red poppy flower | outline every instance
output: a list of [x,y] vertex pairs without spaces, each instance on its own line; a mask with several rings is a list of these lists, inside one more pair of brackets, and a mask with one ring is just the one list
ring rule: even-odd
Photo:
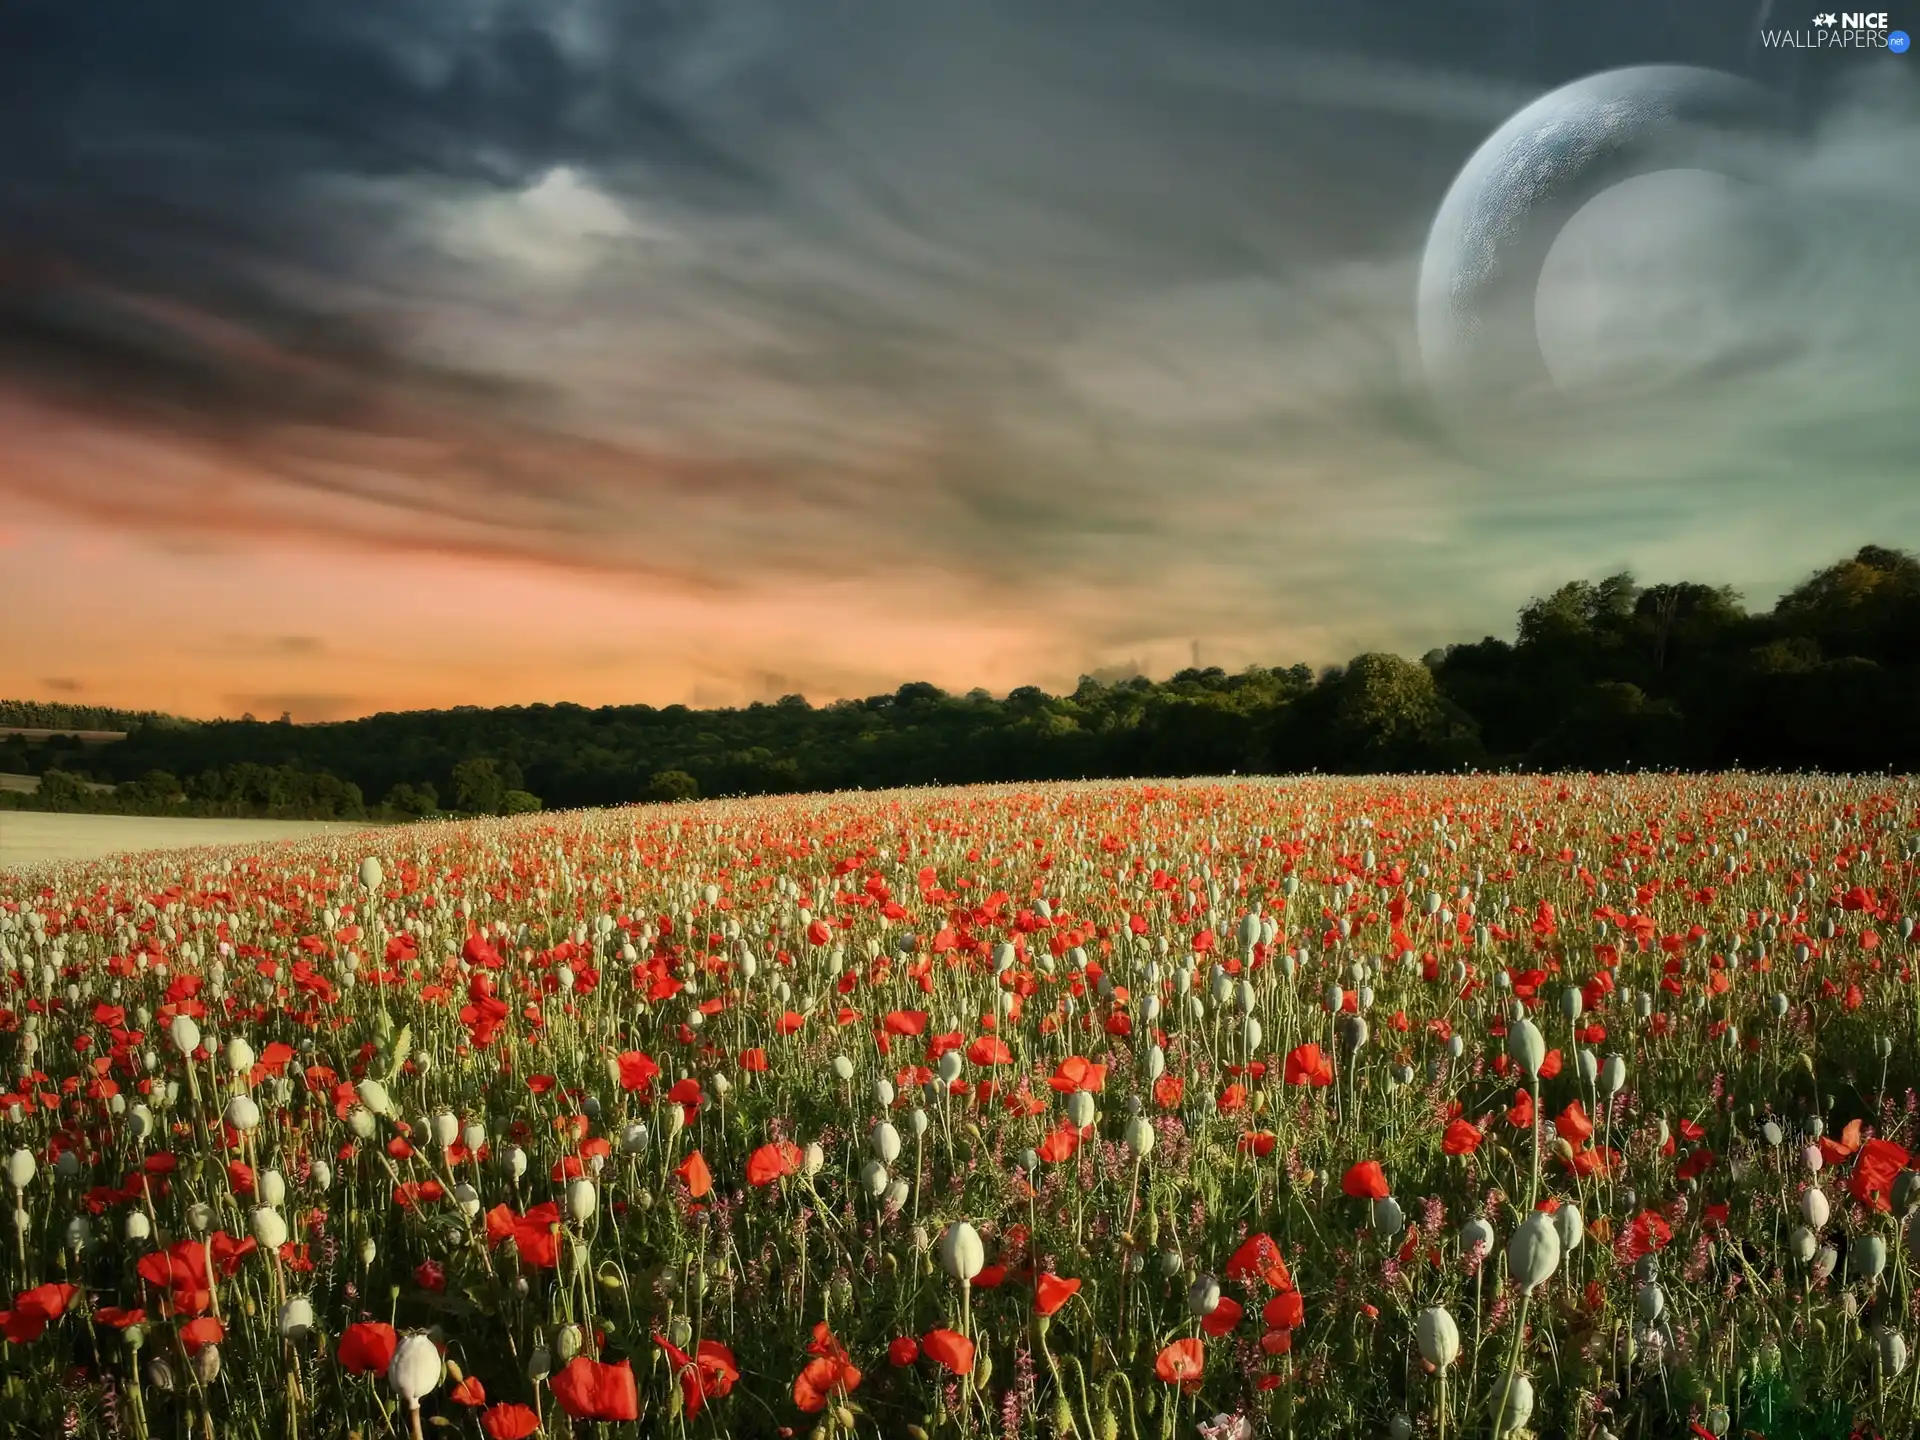
[[1290,1289],[1293,1283],[1289,1271],[1276,1243],[1266,1233],[1257,1233],[1248,1237],[1228,1260],[1225,1269],[1226,1277],[1231,1280],[1243,1281],[1252,1276],[1257,1276],[1279,1289]]
[[1455,1156],[1468,1155],[1476,1151],[1483,1137],[1478,1127],[1465,1120],[1455,1120],[1448,1127],[1443,1137],[1443,1153]]
[[481,1418],[481,1426],[490,1440],[526,1440],[541,1428],[538,1417],[534,1409],[522,1404],[506,1403],[491,1406]]
[[1382,1167],[1378,1161],[1368,1160],[1357,1163],[1348,1169],[1342,1181],[1343,1193],[1352,1198],[1378,1200],[1387,1198],[1391,1192]]
[[191,1320],[181,1327],[179,1334],[182,1342],[189,1354],[194,1354],[208,1344],[219,1344],[225,1337],[224,1325],[216,1318],[209,1315]]
[[976,1348],[970,1339],[949,1329],[937,1328],[928,1333],[921,1341],[921,1351],[956,1375],[969,1375],[973,1368]]
[[354,1374],[385,1374],[391,1364],[398,1345],[398,1333],[392,1326],[379,1322],[358,1322],[348,1326],[342,1335],[336,1353],[343,1368]]
[[1155,1362],[1155,1374],[1167,1384],[1179,1384],[1188,1394],[1197,1393],[1204,1372],[1204,1349],[1201,1341],[1193,1338],[1184,1338],[1173,1342],[1160,1351]]
[[694,1199],[703,1198],[711,1192],[712,1186],[711,1174],[701,1153],[696,1149],[673,1172],[686,1186]]
[[1862,1203],[1882,1212],[1891,1210],[1891,1193],[1894,1180],[1906,1166],[1911,1158],[1908,1151],[1896,1144],[1882,1139],[1867,1140],[1859,1152],[1849,1184],[1849,1194]]
[[1308,1043],[1297,1047],[1286,1056],[1283,1067],[1283,1078],[1286,1085],[1323,1087],[1331,1085],[1333,1078],[1332,1063],[1317,1044]]
[[689,1418],[697,1415],[708,1400],[723,1398],[741,1376],[737,1363],[729,1347],[710,1340],[701,1340],[695,1356],[686,1355],[662,1336],[654,1335],[655,1343],[673,1362],[682,1387],[685,1411]]
[[889,1359],[892,1364],[899,1367],[911,1366],[920,1356],[920,1345],[913,1337],[896,1337],[889,1345],[888,1352]]
[[1036,1279],[1035,1309],[1040,1315],[1051,1316],[1063,1307],[1080,1290],[1082,1282],[1077,1278],[1066,1278],[1050,1273],[1043,1273]]
[[9,1341],[18,1344],[31,1343],[42,1335],[49,1324],[63,1315],[78,1287],[68,1284],[48,1283],[17,1294],[13,1309],[0,1313],[0,1329]]
[[771,1185],[799,1170],[805,1154],[798,1145],[790,1141],[780,1141],[761,1146],[750,1155],[746,1170],[749,1184],[756,1187]]
[[1262,1320],[1270,1330],[1288,1331],[1300,1327],[1304,1321],[1304,1301],[1297,1292],[1289,1290],[1276,1295],[1262,1308]]
[[1216,1338],[1225,1336],[1237,1326],[1243,1315],[1242,1306],[1232,1298],[1221,1296],[1214,1309],[1201,1319],[1200,1326],[1205,1333]]
[[[618,1422],[638,1419],[637,1385],[630,1363],[605,1364],[579,1354],[551,1378],[550,1385],[557,1401],[565,1412],[576,1419]],[[690,1417],[697,1412],[698,1407],[690,1396],[687,1408]]]
[[473,1408],[478,1408],[486,1404],[486,1393],[482,1383],[476,1376],[466,1376],[450,1390],[449,1397],[454,1403]]

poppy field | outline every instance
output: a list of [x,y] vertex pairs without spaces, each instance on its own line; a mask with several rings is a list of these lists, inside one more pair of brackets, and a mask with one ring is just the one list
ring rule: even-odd
[[175,853],[0,877],[0,1167],[12,1206],[0,1244],[0,1435],[123,1437],[957,1437],[1833,1437],[1920,1434],[1917,1263],[1920,999],[1913,932],[1920,790],[1892,778],[1646,775],[1088,784],[719,801],[416,826],[260,850]]

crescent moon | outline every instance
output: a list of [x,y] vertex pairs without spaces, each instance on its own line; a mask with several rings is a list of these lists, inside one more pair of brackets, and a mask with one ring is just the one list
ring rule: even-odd
[[1659,170],[1696,167],[1747,179],[1737,145],[1727,143],[1737,132],[1776,131],[1788,123],[1785,105],[1768,91],[1737,76],[1696,66],[1634,66],[1593,75],[1548,93],[1514,115],[1475,151],[1451,185],[1436,215],[1424,251],[1418,286],[1418,339],[1423,369],[1443,409],[1457,416],[1531,404],[1536,412],[1566,409],[1548,371],[1535,328],[1535,299],[1543,266],[1560,230],[1583,205],[1615,184]]

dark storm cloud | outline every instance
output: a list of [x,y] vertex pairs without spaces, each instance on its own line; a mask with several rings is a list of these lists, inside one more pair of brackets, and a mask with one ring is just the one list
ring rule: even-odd
[[1540,90],[1599,68],[1650,60],[1729,66],[1808,93],[1846,67],[1752,50],[1752,3],[1513,3],[993,0],[935,4],[546,0],[268,0],[165,8],[141,0],[18,0],[0,9],[0,118],[12,146],[0,187],[0,387],[191,455],[181,467],[0,479],[39,498],[174,530],[290,529],[672,577],[700,588],[909,572],[1066,605],[1064,625],[1097,648],[1272,626],[1345,644],[1426,587],[1490,584],[1467,558],[1485,536],[1488,487],[1433,425],[1410,351],[1412,263],[1447,181],[1483,137]]

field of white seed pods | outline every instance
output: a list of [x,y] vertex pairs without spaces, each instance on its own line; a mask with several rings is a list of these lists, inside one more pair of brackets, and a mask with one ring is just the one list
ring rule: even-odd
[[323,836],[255,855],[209,850],[0,876],[0,1150],[7,1191],[0,1434],[206,1440],[365,1436],[1112,1437],[1887,1437],[1920,1434],[1916,1325],[1920,991],[1914,972],[1920,786],[1893,780],[1663,776],[1143,783],[880,793],[661,806]]

